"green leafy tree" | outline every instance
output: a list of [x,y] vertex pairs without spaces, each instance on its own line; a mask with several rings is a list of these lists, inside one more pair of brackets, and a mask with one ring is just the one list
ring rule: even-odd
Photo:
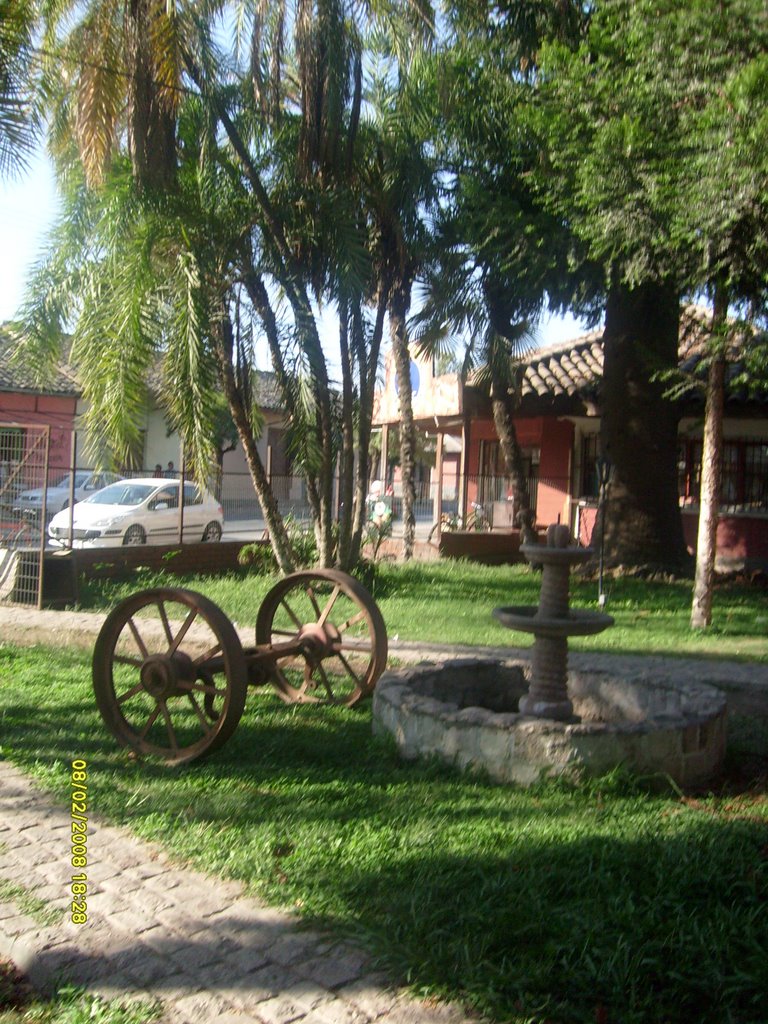
[[685,157],[678,128],[680,96],[675,79],[666,75],[667,59],[653,39],[659,20],[648,5],[636,5],[620,0],[602,0],[594,6],[587,33],[578,48],[551,41],[544,49],[542,83],[538,93],[547,157],[538,174],[542,198],[549,209],[566,221],[592,261],[602,267],[605,296],[604,361],[601,397],[601,446],[613,465],[611,500],[605,512],[606,557],[612,562],[683,569],[686,559],[677,495],[676,462],[677,419],[675,406],[665,395],[658,373],[677,365],[679,306],[685,278],[670,231],[676,201],[672,181],[677,164]]
[[[551,162],[556,174],[543,179],[550,198],[607,272],[602,440],[615,468],[605,539],[612,559],[679,567],[682,542],[676,509],[675,460],[676,420],[658,372],[676,366],[680,295],[707,291],[714,303],[703,494],[696,591],[711,591],[719,464],[718,438],[725,356],[725,321],[730,303],[760,293],[765,279],[763,185],[766,164],[753,142],[747,159],[743,148],[763,117],[764,97],[758,83],[766,39],[766,10],[746,0],[689,5],[604,0],[596,6],[588,37],[577,52],[551,46],[546,59],[545,109],[549,117]],[[744,76],[753,84],[749,118],[735,116],[733,84]],[[701,625],[710,613],[693,614]]]
[[[768,198],[764,189],[768,171],[764,140],[768,124],[768,15],[749,4],[733,4],[726,8],[715,4],[703,5],[698,17],[709,29],[706,48],[688,43],[687,72],[692,79],[711,83],[709,89],[690,90],[695,96],[685,111],[683,129],[691,142],[689,158],[680,170],[681,201],[675,223],[680,242],[693,261],[691,277],[712,300],[713,315],[705,359],[707,378],[695,578],[691,617],[692,628],[703,628],[711,625],[717,522],[720,501],[723,448],[722,427],[727,363],[734,353],[747,362],[762,349],[757,333],[730,320],[728,311],[764,309],[768,290]],[[678,14],[672,21],[683,20],[677,34],[684,39],[688,23]]]

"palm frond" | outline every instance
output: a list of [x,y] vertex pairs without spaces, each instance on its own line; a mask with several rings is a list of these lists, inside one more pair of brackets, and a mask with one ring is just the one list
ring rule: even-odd
[[117,3],[113,0],[97,7],[84,27],[79,39],[82,61],[77,86],[77,101],[75,113],[75,131],[87,180],[92,185],[101,183],[110,157],[119,112],[121,107],[123,66],[119,43],[120,33]]

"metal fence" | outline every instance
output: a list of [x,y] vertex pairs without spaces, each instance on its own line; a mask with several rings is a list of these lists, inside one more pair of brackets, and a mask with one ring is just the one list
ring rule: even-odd
[[24,425],[2,422],[0,426],[0,602],[42,606],[42,569],[45,538],[44,527],[46,517],[45,496],[48,492],[48,469],[50,438],[50,427]]
[[[500,505],[511,511],[516,506],[513,495],[508,492],[508,478],[484,476],[471,476],[466,478],[454,477],[444,482],[440,503],[437,495],[438,483],[427,480],[416,483],[415,515],[418,524],[432,524],[436,521],[439,506],[442,513],[462,519],[479,506],[483,509],[483,519],[488,525],[507,527],[511,525],[509,514],[494,523],[494,511],[498,520]],[[264,515],[248,472],[228,472],[209,481],[208,488],[224,510],[224,535],[257,536],[265,529]],[[95,473],[87,467],[51,469],[49,487],[55,490],[56,500],[48,503],[45,518],[49,521],[54,513],[83,498],[91,491],[115,479],[115,475]],[[310,523],[312,516],[305,480],[300,476],[272,474],[270,483],[281,514],[302,523]],[[21,492],[36,488],[39,492],[34,509],[36,523],[41,520],[42,466],[15,478],[12,496],[6,504],[15,506],[14,522],[18,523],[20,512],[18,498]],[[402,484],[396,482],[370,496],[382,501],[390,508],[394,523],[402,518]],[[182,477],[179,472],[156,472],[151,469],[136,468],[121,474],[125,478],[148,477],[162,479]],[[532,506],[535,510],[538,479],[532,476],[528,483]],[[338,502],[338,480],[334,486],[334,498]]]
[[[87,467],[49,467],[49,428],[0,423],[0,602],[40,604],[42,597],[42,572],[51,518],[114,480],[122,478],[152,477],[159,480],[182,477],[178,472],[136,468],[122,474],[98,473]],[[514,495],[509,495],[507,478],[475,477],[445,479],[438,501],[437,483],[427,480],[417,483],[415,509],[417,537],[428,537],[440,514],[451,518],[453,527],[465,526],[469,515],[475,528],[509,528],[515,508]],[[209,481],[209,490],[222,506],[224,519],[223,540],[246,541],[264,538],[266,527],[263,513],[248,472],[229,472]],[[281,513],[310,529],[312,517],[305,481],[299,476],[273,474],[270,483]],[[370,506],[382,501],[391,511],[393,533],[398,534],[402,520],[402,485],[398,481],[369,495]],[[528,483],[534,508],[538,481],[533,477]],[[70,531],[66,530],[64,543],[69,543]],[[338,502],[338,480],[334,492]]]

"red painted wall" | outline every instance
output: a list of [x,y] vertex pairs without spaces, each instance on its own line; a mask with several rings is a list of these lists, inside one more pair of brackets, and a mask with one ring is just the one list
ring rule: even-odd
[[[763,516],[733,515],[721,514],[718,520],[716,539],[718,561],[724,570],[731,564],[735,567],[744,567],[748,569],[768,569],[768,517]],[[689,552],[694,553],[696,549],[699,513],[683,509],[682,516],[684,536]]]
[[574,434],[574,428],[571,422],[549,417],[542,420],[537,507],[537,524],[548,525],[559,521],[564,523],[568,522],[571,456]]
[[[472,421],[470,428],[470,439],[467,463],[468,489],[468,502],[477,501],[478,487],[477,480],[480,470],[480,447],[481,441],[497,441],[498,437],[492,419]],[[544,425],[546,421],[540,417],[515,420],[515,425],[518,442],[521,447],[541,447]]]
[[[719,517],[716,536],[718,567],[724,571],[730,568],[753,570],[757,569],[768,570],[768,516],[730,515],[724,514]],[[593,535],[597,512],[596,507],[592,505],[579,509],[579,541],[583,546],[596,545],[599,539]],[[689,553],[693,555],[696,549],[698,525],[698,511],[683,509],[681,513],[684,535]]]
[[21,393],[3,392],[0,396],[0,421],[17,423],[21,425],[51,425],[50,437],[49,468],[68,468],[71,460],[71,441],[75,417],[77,401],[76,397],[33,395]]

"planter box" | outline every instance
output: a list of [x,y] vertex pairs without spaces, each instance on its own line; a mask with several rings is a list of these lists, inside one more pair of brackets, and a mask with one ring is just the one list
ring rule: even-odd
[[[78,580],[82,574],[92,577],[111,578],[129,575],[139,567],[160,570],[170,576],[197,572],[211,574],[230,571],[239,567],[237,557],[245,541],[224,542],[217,543],[203,543],[161,546],[120,547],[60,552],[46,552],[44,564],[43,602],[46,607],[61,607],[76,601]],[[249,543],[262,543],[266,545],[269,541],[254,541]]]
[[476,531],[444,531],[441,535],[439,549],[441,557],[464,558],[484,564],[511,564],[525,560],[519,551],[520,543],[520,530],[496,530],[488,532]]

